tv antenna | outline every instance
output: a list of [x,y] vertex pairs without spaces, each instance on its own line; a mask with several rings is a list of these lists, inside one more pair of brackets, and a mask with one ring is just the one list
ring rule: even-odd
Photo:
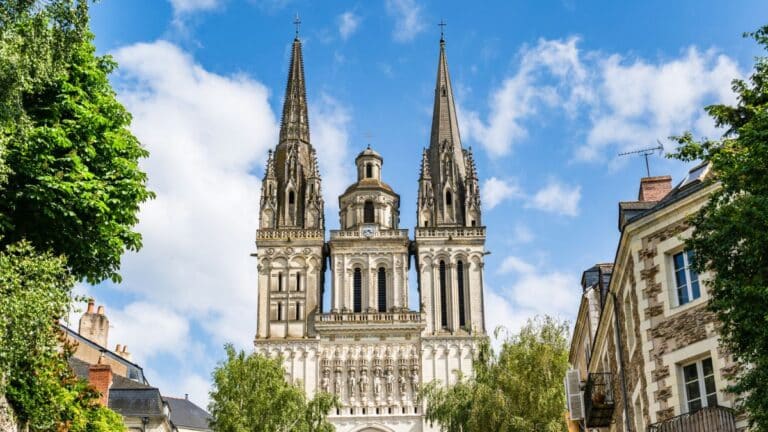
[[664,149],[663,145],[658,139],[657,141],[658,145],[653,147],[646,148],[632,151],[621,153],[618,154],[618,156],[640,155],[645,158],[645,162],[647,174],[647,177],[650,177],[649,159],[648,157],[652,155],[658,151],[660,156]]

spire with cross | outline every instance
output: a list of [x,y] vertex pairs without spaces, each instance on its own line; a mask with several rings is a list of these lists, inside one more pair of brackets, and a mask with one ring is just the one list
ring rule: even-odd
[[301,20],[298,13],[296,13],[295,18],[293,22],[296,28],[295,33],[295,37],[298,39],[301,22]]
[[438,25],[441,29],[441,36],[440,40],[441,42],[445,42],[444,36],[444,32],[446,25],[447,27],[447,22],[446,24],[442,18],[440,22]]

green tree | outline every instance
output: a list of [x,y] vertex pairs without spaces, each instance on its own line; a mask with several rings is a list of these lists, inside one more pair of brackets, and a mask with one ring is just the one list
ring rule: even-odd
[[[750,414],[750,419],[759,430],[768,431],[768,306],[768,57],[757,57],[752,75],[746,80],[734,80],[731,87],[737,96],[736,106],[720,105],[708,106],[706,110],[718,126],[725,128],[725,134],[718,140],[696,140],[689,132],[675,139],[679,142],[678,152],[671,156],[686,161],[703,160],[711,165],[712,176],[708,181],[717,183],[719,187],[712,195],[710,200],[692,219],[694,231],[687,244],[694,252],[696,259],[694,265],[698,272],[711,274],[707,284],[712,296],[709,306],[717,315],[722,325],[721,332],[723,344],[733,355],[739,366],[735,376],[735,384],[729,389],[742,397],[740,405]],[[768,25],[748,35],[758,42],[764,49],[768,49]]]
[[149,155],[128,129],[132,117],[117,100],[107,77],[117,66],[110,56],[96,56],[88,21],[88,0],[11,0],[0,2],[0,145],[8,172],[7,184],[0,192],[0,245],[7,245],[26,239],[38,250],[66,256],[68,268],[78,280],[85,278],[93,284],[107,278],[119,281],[120,256],[127,250],[138,250],[141,246],[141,235],[134,231],[140,204],[154,196],[146,187],[147,177],[138,166],[139,160]]
[[0,394],[4,393],[21,424],[33,431],[50,431],[67,430],[75,432],[123,431],[122,417],[98,404],[98,393],[85,382],[74,375],[67,363],[71,348],[65,344],[57,320],[69,312],[71,290],[73,279],[65,266],[65,261],[48,253],[40,254],[26,241],[6,247],[0,254],[0,372]]
[[242,351],[238,352],[229,343],[225,348],[227,359],[219,364],[213,372],[213,388],[210,394],[211,400],[209,410],[213,418],[211,426],[216,432],[279,432],[331,432],[335,429],[326,419],[328,412],[340,406],[336,396],[325,393],[319,393],[309,401],[301,388],[286,381],[283,368],[280,359],[271,359],[255,353],[247,355]]
[[474,364],[474,377],[470,378],[459,376],[456,384],[446,387],[438,382],[428,383],[418,393],[428,403],[425,415],[428,421],[438,424],[445,432],[473,432],[490,431],[521,432],[540,431],[559,432],[568,430],[564,418],[564,391],[561,381],[568,368],[568,335],[567,324],[546,316],[530,320],[517,334],[507,337],[503,342],[497,356],[492,350],[487,340],[482,343]]

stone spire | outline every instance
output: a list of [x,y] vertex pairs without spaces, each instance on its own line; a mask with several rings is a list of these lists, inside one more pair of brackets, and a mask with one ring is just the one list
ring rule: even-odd
[[466,174],[462,154],[462,149],[457,116],[445,49],[445,40],[441,38],[436,82],[430,145],[431,161],[434,165],[435,160],[441,146],[446,144],[452,148],[459,173],[462,177]]
[[293,42],[292,52],[286,88],[279,138],[280,143],[290,140],[297,140],[305,143],[309,143],[309,130],[305,84],[302,53],[300,40],[296,37]]

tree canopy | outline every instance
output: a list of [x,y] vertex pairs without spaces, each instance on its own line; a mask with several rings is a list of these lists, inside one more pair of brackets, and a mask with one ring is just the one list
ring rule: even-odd
[[271,359],[255,353],[247,355],[242,351],[238,352],[229,344],[224,347],[227,358],[217,366],[213,373],[213,388],[210,394],[211,401],[209,408],[212,418],[211,427],[218,432],[289,432],[331,432],[335,429],[326,419],[328,411],[339,406],[337,397],[327,393],[318,393],[313,399],[308,400],[302,388],[286,381],[285,374],[280,359]]
[[504,340],[498,353],[494,353],[487,339],[481,346],[473,366],[474,377],[460,376],[456,384],[446,387],[440,382],[427,383],[418,394],[427,401],[426,417],[428,421],[438,424],[443,432],[453,432],[498,431],[503,432],[566,431],[564,393],[562,378],[568,369],[568,336],[567,325],[547,316],[531,320],[516,334],[509,336]]
[[134,231],[140,204],[154,196],[146,187],[147,176],[137,165],[148,153],[128,129],[132,117],[118,101],[107,77],[117,66],[110,56],[96,56],[88,21],[88,0],[51,0],[43,3],[31,0],[14,0],[0,3],[0,144],[7,169],[7,182],[0,192],[0,245],[9,245],[25,238],[38,250],[65,256],[68,268],[76,278],[95,283],[107,278],[119,281],[120,257],[127,250],[138,250],[141,246],[141,235]]
[[[753,423],[760,430],[768,430],[768,307],[768,57],[757,57],[752,75],[746,80],[736,79],[731,86],[737,97],[736,106],[714,105],[705,108],[718,126],[726,129],[721,139],[696,140],[689,132],[676,138],[679,144],[678,152],[672,156],[685,161],[703,160],[711,165],[712,181],[719,185],[710,200],[692,220],[694,231],[687,244],[694,252],[696,258],[694,266],[698,272],[712,275],[707,284],[712,297],[709,306],[717,315],[722,325],[722,341],[739,365],[731,391],[741,396],[741,406],[747,410]],[[748,35],[759,43],[764,49],[768,49],[768,25]]]

